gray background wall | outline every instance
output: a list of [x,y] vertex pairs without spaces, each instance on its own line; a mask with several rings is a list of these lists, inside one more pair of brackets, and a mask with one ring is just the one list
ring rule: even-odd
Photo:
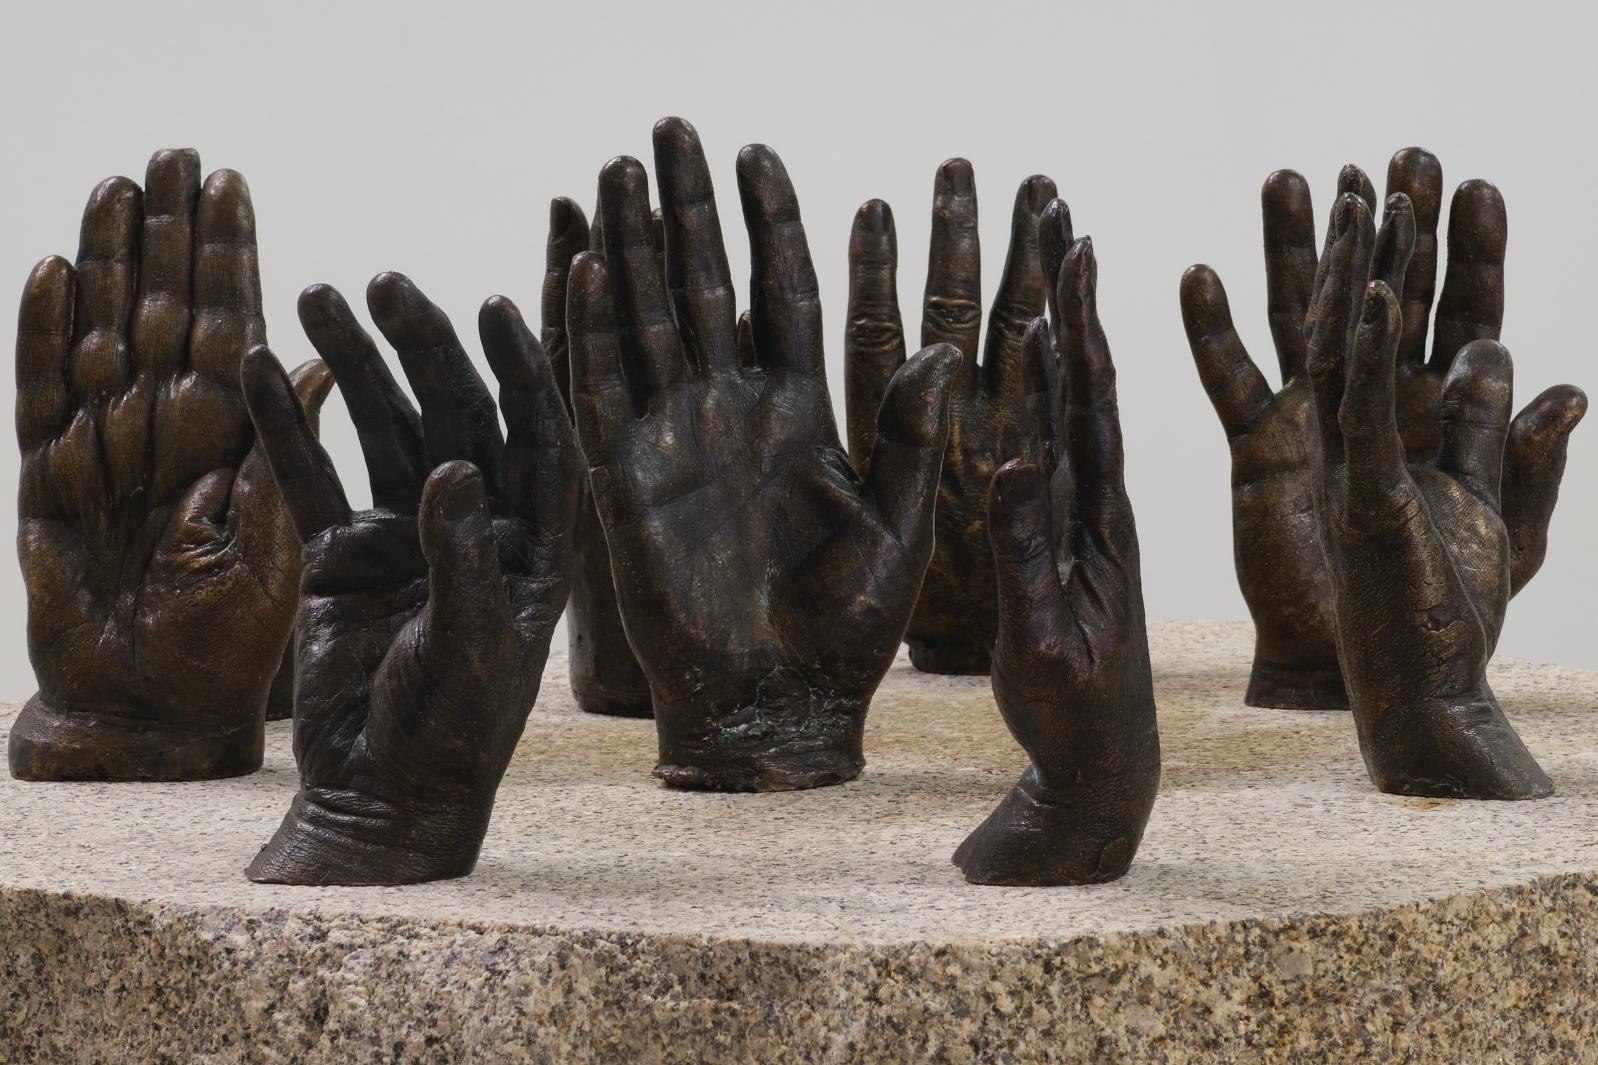
[[[948,3],[443,3],[8,3],[0,17],[0,99],[8,160],[0,172],[0,276],[15,292],[38,257],[75,252],[80,209],[96,180],[117,172],[139,178],[153,148],[194,145],[207,166],[241,169],[255,191],[270,336],[285,362],[310,354],[294,315],[295,294],[311,281],[333,282],[355,298],[376,271],[405,270],[469,332],[480,300],[504,292],[536,316],[548,198],[563,193],[591,202],[598,166],[617,153],[648,157],[651,122],[671,112],[695,121],[711,154],[736,275],[748,268],[732,173],[737,147],[759,139],[781,151],[798,187],[825,299],[835,399],[839,402],[847,232],[854,207],[872,195],[889,199],[900,221],[901,293],[916,303],[923,282],[932,171],[948,155],[972,159],[985,209],[985,287],[997,284],[1014,186],[1032,171],[1052,174],[1100,254],[1101,311],[1119,364],[1130,489],[1139,517],[1151,616],[1246,618],[1231,569],[1226,446],[1193,369],[1177,312],[1176,283],[1186,265],[1206,260],[1227,280],[1238,322],[1256,356],[1273,365],[1264,313],[1258,187],[1268,171],[1288,165],[1309,175],[1323,209],[1339,165],[1355,160],[1380,179],[1392,151],[1415,142],[1440,155],[1448,183],[1485,176],[1503,188],[1512,219],[1506,340],[1516,356],[1520,400],[1559,380],[1598,388],[1590,350],[1598,221],[1591,202],[1594,9],[1573,3],[1194,4]],[[1598,649],[1581,608],[1597,590],[1598,423],[1578,430],[1547,568],[1513,606],[1502,652],[1598,666]],[[13,561],[0,566],[0,698],[30,693],[21,578]],[[324,424],[356,502],[366,499],[355,438],[335,397]],[[0,497],[14,499],[17,458],[9,431],[0,446]],[[6,503],[0,537],[11,542],[15,511]]]

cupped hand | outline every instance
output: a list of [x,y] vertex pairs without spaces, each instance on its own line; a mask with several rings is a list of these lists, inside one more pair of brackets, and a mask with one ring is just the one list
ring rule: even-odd
[[[989,521],[998,594],[999,624],[991,681],[1001,715],[1031,761],[1017,785],[953,856],[968,880],[982,884],[1053,885],[1098,883],[1120,877],[1131,864],[1153,807],[1160,776],[1160,752],[1141,584],[1138,538],[1127,493],[1113,362],[1096,307],[1096,264],[1088,238],[1068,241],[1058,270],[1053,329],[1040,317],[1025,336],[1030,381],[1044,416],[1031,455],[1002,467],[991,486]],[[1044,224],[1059,237],[1064,205],[1052,206]]]
[[307,333],[337,378],[366,457],[374,506],[352,512],[328,456],[314,439],[277,363],[264,348],[254,349],[243,367],[247,401],[305,550],[297,640],[294,739],[301,786],[279,830],[247,871],[257,881],[309,884],[395,884],[465,875],[475,866],[497,790],[536,697],[552,631],[567,601],[566,564],[578,464],[552,368],[513,304],[498,296],[486,302],[478,319],[483,348],[500,387],[498,408],[442,312],[400,274],[383,274],[368,288],[368,305],[379,328],[396,350],[421,409],[419,417],[337,290],[317,285],[301,295],[300,314]]

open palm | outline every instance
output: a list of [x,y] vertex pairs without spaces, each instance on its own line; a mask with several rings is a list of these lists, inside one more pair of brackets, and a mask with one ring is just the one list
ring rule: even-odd
[[[17,426],[21,453],[19,551],[28,590],[29,648],[40,688],[18,719],[9,744],[12,770],[18,777],[53,779],[195,779],[250,772],[261,764],[265,702],[293,623],[300,554],[240,395],[238,369],[245,350],[264,339],[253,213],[248,187],[238,173],[218,170],[202,184],[197,153],[169,150],[151,158],[145,187],[113,177],[96,188],[85,212],[77,268],[54,256],[37,265],[24,292],[19,326]],[[313,415],[332,382],[318,363],[298,371],[302,396]]]
[[[1046,308],[1044,269],[1040,254],[1040,217],[1056,193],[1053,181],[1040,175],[1027,178],[1016,192],[1011,218],[1011,241],[999,288],[989,311],[985,348],[978,362],[981,324],[981,265],[974,174],[966,159],[951,159],[939,167],[934,192],[929,259],[921,326],[921,344],[951,343],[962,355],[962,368],[950,395],[950,432],[939,481],[933,553],[906,636],[912,663],[922,671],[987,675],[997,627],[994,571],[987,524],[988,489],[995,472],[1006,462],[1025,453],[1039,429],[1023,383],[1022,342],[1026,327]],[[867,473],[881,403],[893,375],[906,361],[905,333],[896,295],[897,243],[892,214],[885,202],[873,199],[858,210],[850,238],[850,297],[845,347],[846,399],[850,453],[858,471]],[[1049,227],[1066,232],[1059,251],[1071,240],[1069,214],[1058,200],[1059,217]]]
[[[1193,357],[1231,445],[1234,552],[1240,586],[1256,625],[1256,654],[1246,701],[1253,705],[1311,709],[1346,707],[1347,697],[1337,657],[1330,580],[1316,539],[1311,494],[1315,478],[1310,384],[1306,372],[1306,315],[1325,253],[1317,253],[1309,184],[1294,171],[1277,171],[1266,180],[1262,194],[1269,313],[1283,383],[1274,393],[1248,356],[1232,322],[1225,291],[1212,269],[1195,265],[1182,279],[1182,308]],[[1449,221],[1447,273],[1433,319],[1443,175],[1434,155],[1412,147],[1396,153],[1389,166],[1381,236],[1372,250],[1374,275],[1399,294],[1402,317],[1394,384],[1397,422],[1409,459],[1425,463],[1437,454],[1444,380],[1460,350],[1473,340],[1498,338],[1503,318],[1507,222],[1502,196],[1488,182],[1468,181],[1456,190]],[[1561,384],[1536,397],[1511,423],[1505,458],[1503,516],[1510,533],[1512,594],[1533,578],[1543,560],[1570,434],[1586,409],[1580,390]],[[1358,167],[1347,166],[1339,175],[1338,191],[1376,207],[1375,187]]]
[[791,185],[777,155],[759,146],[744,149],[737,168],[754,261],[754,303],[742,343],[705,158],[688,123],[667,119],[655,128],[667,251],[664,275],[654,254],[645,176],[636,159],[617,159],[604,168],[600,193],[604,256],[580,255],[571,274],[572,395],[596,506],[606,531],[623,622],[653,691],[660,748],[659,776],[675,785],[739,790],[808,787],[851,779],[862,769],[861,738],[868,704],[901,639],[926,566],[938,459],[947,433],[945,391],[959,356],[946,347],[922,355],[900,372],[884,403],[874,468],[865,482],[854,473],[837,435],[823,369],[815,281]]

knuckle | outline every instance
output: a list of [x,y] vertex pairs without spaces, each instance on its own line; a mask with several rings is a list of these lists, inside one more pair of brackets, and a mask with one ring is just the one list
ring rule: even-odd
[[980,328],[981,307],[975,302],[963,297],[931,297],[927,302],[925,312],[928,325],[944,332],[966,332]]
[[869,354],[885,354],[902,348],[905,342],[903,327],[896,321],[866,316],[857,316],[850,319],[846,329],[846,342],[852,350]]

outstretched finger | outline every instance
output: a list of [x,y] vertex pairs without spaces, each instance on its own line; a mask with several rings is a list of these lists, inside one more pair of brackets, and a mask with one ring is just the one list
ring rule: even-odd
[[210,174],[201,189],[195,224],[193,324],[189,344],[189,368],[232,390],[238,383],[240,360],[246,351],[266,342],[253,205],[248,185],[238,172],[223,169]]
[[1494,340],[1482,339],[1467,344],[1455,357],[1444,384],[1441,417],[1441,441],[1436,466],[1496,509],[1499,505],[1504,457],[1512,403],[1512,362],[1508,350]]
[[1396,294],[1404,290],[1405,278],[1417,238],[1417,232],[1413,207],[1407,195],[1403,193],[1393,193],[1386,201],[1380,227],[1377,232],[1371,268],[1371,279],[1383,282]]
[[1338,422],[1350,471],[1349,490],[1378,501],[1391,496],[1387,489],[1403,468],[1405,453],[1397,428],[1395,402],[1395,357],[1401,333],[1401,317],[1396,294],[1385,281],[1375,280],[1367,285]]
[[418,525],[420,544],[428,565],[428,599],[423,616],[423,645],[425,654],[443,659],[443,670],[477,659],[475,652],[486,651],[509,626],[510,608],[502,574],[484,477],[471,463],[457,460],[441,465],[431,473],[425,485]]
[[1395,153],[1389,164],[1386,186],[1388,197],[1400,192],[1408,197],[1413,212],[1415,239],[1400,294],[1403,330],[1398,353],[1399,362],[1415,365],[1424,363],[1430,315],[1436,290],[1438,258],[1438,233],[1443,185],[1442,167],[1436,157],[1424,149],[1412,146]]
[[1437,307],[1431,367],[1446,371],[1461,348],[1478,339],[1499,339],[1504,313],[1504,262],[1508,236],[1506,207],[1498,189],[1489,182],[1471,179],[1457,188],[1449,213],[1447,270]]
[[648,178],[640,161],[625,155],[609,161],[601,171],[599,183],[604,254],[613,283],[618,332],[630,382],[635,386],[640,403],[647,402],[648,396],[670,390],[687,377],[688,365],[681,336],[668,299],[660,258],[657,253],[649,202]]
[[1588,399],[1578,387],[1558,384],[1544,391],[1514,418],[1509,429],[1502,485],[1502,513],[1511,543],[1511,592],[1516,593],[1539,571],[1546,554],[1548,530],[1557,501],[1565,465],[1570,435],[1586,413]]
[[897,240],[891,208],[881,200],[870,200],[859,209],[853,222],[848,250],[849,292],[844,350],[846,420],[850,455],[856,470],[864,475],[875,438],[878,413],[890,380],[906,360],[906,340],[896,292]]
[[541,343],[552,365],[559,388],[569,407],[569,347],[565,322],[568,285],[572,260],[578,254],[589,249],[591,234],[587,219],[581,207],[569,198],[559,197],[551,200],[541,307]]
[[885,524],[913,556],[932,535],[932,516],[949,428],[949,396],[961,363],[958,350],[947,344],[926,348],[909,359],[891,381],[878,416],[878,428],[865,482],[865,494],[873,501]]
[[[1218,276],[1207,265],[1194,265],[1184,273],[1180,288],[1182,316],[1192,355],[1202,383],[1229,440],[1245,433],[1269,403],[1273,393],[1267,381],[1250,357],[1234,326],[1225,290]],[[1298,330],[1302,336],[1304,328],[1301,320]]]
[[665,274],[686,356],[696,368],[711,371],[737,368],[736,300],[709,169],[698,133],[682,118],[664,118],[655,125],[653,137],[660,192]]
[[371,337],[362,328],[342,295],[330,285],[316,284],[302,291],[296,307],[303,329],[320,357],[332,370],[361,445],[375,506],[403,514],[416,514],[424,482],[430,468],[420,417],[394,378]]
[[[1033,320],[1023,338],[1024,380],[1025,400],[1034,414],[1043,454],[1052,456],[1063,430],[1064,415],[1061,404],[1064,388],[1059,361],[1048,319],[1040,315]],[[1051,457],[1046,465],[1053,466]]]
[[51,256],[36,264],[25,285],[19,309],[15,367],[16,381],[15,421],[19,448],[24,454],[64,431],[72,414],[73,402],[67,379],[68,356],[71,342],[76,274],[71,264],[59,256]]
[[346,524],[351,510],[330,458],[317,439],[289,379],[279,362],[265,346],[257,346],[244,356],[241,366],[241,385],[247,408],[255,428],[257,441],[266,456],[295,529],[302,544],[334,525]]
[[136,286],[136,257],[142,213],[141,189],[129,179],[118,177],[101,182],[92,193],[83,217],[76,271],[76,309],[73,340],[68,367],[69,380],[80,400],[121,389],[128,383],[131,358],[128,345],[128,333]]
[[1332,245],[1321,263],[1318,293],[1308,319],[1307,369],[1311,383],[1323,457],[1327,463],[1339,462],[1344,449],[1338,420],[1347,376],[1347,363],[1362,315],[1374,243],[1374,229],[1369,206],[1361,196],[1345,192],[1334,205],[1331,225]]
[[966,382],[973,387],[978,379],[978,342],[981,325],[981,265],[977,200],[973,169],[968,161],[956,157],[940,165],[935,182],[928,271],[924,298],[921,341],[923,347],[938,343],[949,343],[961,351]]
[[1057,282],[1064,259],[1075,239],[1072,218],[1069,207],[1063,199],[1056,198],[1046,205],[1038,225],[1039,252],[1043,273],[1046,301],[1050,317],[1058,318],[1059,309],[1056,303]]
[[1098,312],[1096,298],[1097,264],[1090,236],[1077,240],[1067,254],[1058,283],[1058,299],[1061,310],[1057,338],[1065,393],[1063,400],[1065,419],[1063,444],[1072,473],[1079,512],[1098,515],[1105,506],[1115,507],[1124,500],[1124,455],[1116,392],[1116,372]]
[[548,359],[514,303],[501,295],[485,301],[479,315],[479,330],[487,359],[499,385],[499,404],[507,427],[506,443],[496,492],[511,512],[558,527],[548,512],[548,501],[563,498],[570,483],[574,443],[568,417]]
[[1049,488],[1041,467],[1031,458],[1014,459],[996,471],[988,492],[988,525],[995,572],[1001,643],[1013,636],[1023,643],[1029,640],[1048,616],[1050,606],[1061,595]]
[[1269,320],[1283,384],[1303,371],[1305,362],[1305,318],[1310,305],[1317,264],[1312,200],[1308,183],[1297,171],[1278,170],[1269,175],[1262,186],[1261,197]]
[[139,292],[132,325],[132,357],[135,370],[146,370],[159,374],[171,374],[182,367],[191,326],[196,212],[201,185],[200,159],[196,151],[186,149],[157,152],[148,163],[144,192],[143,230],[140,245]]
[[571,391],[574,419],[580,445],[590,463],[615,444],[628,432],[636,419],[634,403],[624,377],[608,267],[603,256],[590,251],[579,255],[573,262],[567,317],[571,347]]
[[1024,373],[1024,335],[1032,320],[1045,312],[1047,304],[1046,287],[1049,282],[1044,275],[1039,244],[1039,225],[1046,206],[1056,198],[1056,185],[1047,176],[1035,175],[1025,180],[1018,189],[1013,207],[1010,244],[998,291],[990,310],[983,362],[983,379],[994,395],[1016,395],[1020,390],[1018,382]]
[[818,285],[794,189],[783,162],[770,147],[757,144],[742,149],[736,162],[740,197],[750,241],[752,268],[752,319],[754,350],[762,363],[824,378],[821,308]]
[[[1346,164],[1340,171],[1333,203],[1333,217],[1337,215],[1339,203],[1346,197],[1355,197],[1364,203],[1368,214],[1374,217],[1376,206],[1374,187],[1365,172],[1355,164]],[[1315,279],[1312,287],[1309,313],[1313,315],[1323,285],[1326,279],[1329,262],[1329,254],[1338,234],[1334,227],[1329,226],[1326,232],[1323,248],[1317,264]],[[1356,298],[1356,309],[1359,302]]]
[[469,358],[446,314],[401,273],[387,272],[376,276],[368,286],[367,303],[376,325],[396,351],[419,406],[428,456],[435,463],[460,458],[473,463],[491,483],[497,478],[497,464],[504,444],[493,397]]

